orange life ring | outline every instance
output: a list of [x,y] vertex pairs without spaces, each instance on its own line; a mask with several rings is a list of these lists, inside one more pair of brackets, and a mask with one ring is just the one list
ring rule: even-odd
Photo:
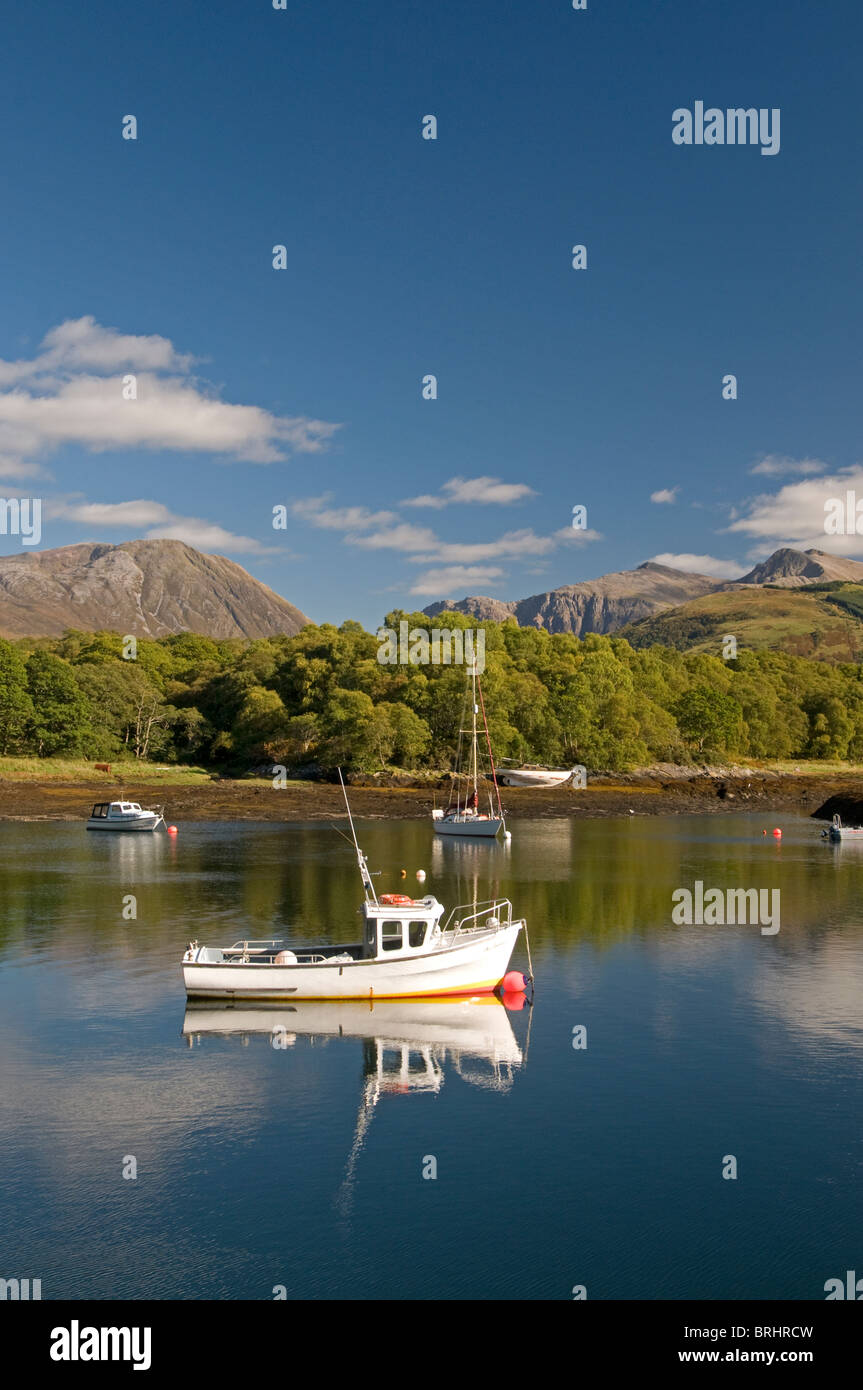
[[413,905],[414,901],[411,897],[401,894],[386,894],[380,896],[379,901],[381,905]]

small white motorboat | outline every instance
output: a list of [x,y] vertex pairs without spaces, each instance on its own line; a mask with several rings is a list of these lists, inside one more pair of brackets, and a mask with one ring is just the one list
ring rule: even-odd
[[822,831],[822,837],[829,836],[830,841],[856,840],[863,841],[863,827],[853,827],[843,825],[839,814],[835,814],[832,821],[829,831]]
[[351,818],[350,823],[365,895],[362,907],[363,939],[356,944],[298,946],[279,939],[237,941],[227,947],[209,947],[191,941],[181,964],[188,998],[270,1001],[364,999],[369,1000],[468,996],[493,993],[507,980],[507,987],[524,988],[526,981],[517,971],[507,975],[510,959],[525,921],[514,919],[510,900],[498,899],[454,908],[443,923],[444,906],[431,894],[416,901],[401,893],[377,896],[364,854],[358,847]]
[[128,832],[142,832],[154,831],[159,824],[164,824],[163,808],[151,809],[142,808],[138,803],[127,801],[115,801],[107,803],[98,803],[93,806],[86,824],[87,830],[94,830]]
[[562,785],[572,779],[578,769],[549,769],[524,765],[518,768],[500,767],[496,770],[498,779],[503,785],[514,787],[553,787]]

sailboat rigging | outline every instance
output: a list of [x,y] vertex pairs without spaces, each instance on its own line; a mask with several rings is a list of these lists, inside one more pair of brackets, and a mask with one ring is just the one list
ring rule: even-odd
[[[466,696],[470,697],[471,724],[469,729],[465,727],[464,716],[460,722],[458,751],[449,804],[445,810],[435,809],[432,814],[436,834],[495,838],[502,828],[505,832],[505,816],[500,797],[480,679],[474,662],[469,668],[470,682],[466,689]],[[480,714],[484,732],[494,793],[488,792],[488,812],[480,809],[480,770],[478,716]],[[463,772],[465,741],[469,738],[465,771]]]

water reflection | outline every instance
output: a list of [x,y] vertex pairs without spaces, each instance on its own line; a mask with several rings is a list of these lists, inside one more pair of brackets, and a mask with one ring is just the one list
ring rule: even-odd
[[[514,822],[512,845],[437,839],[425,821],[363,821],[358,832],[383,892],[432,892],[447,905],[506,895],[529,925],[539,1012],[507,1013],[498,1001],[394,1001],[264,1007],[185,1003],[179,962],[187,941],[281,934],[305,941],[353,941],[361,895],[353,852],[324,824],[181,825],[176,842],[88,837],[79,825],[7,823],[0,865],[0,1224],[8,1264],[43,1278],[43,1297],[269,1298],[277,1281],[298,1298],[566,1298],[580,1273],[597,1298],[816,1298],[832,1270],[847,1268],[847,1233],[863,1224],[859,1114],[863,1105],[863,912],[858,845],[822,843],[819,826],[802,817],[729,816]],[[699,879],[708,887],[782,889],[781,931],[672,924],[672,892]],[[746,1182],[719,1186],[717,1154],[746,1154]],[[121,1157],[137,1154],[142,1181],[122,1181]],[[422,1156],[438,1155],[440,1181],[422,1181]],[[574,1025],[587,1026],[589,1048],[573,1049]],[[123,918],[124,897],[132,893],[138,917]],[[519,1213],[500,1240],[501,1212]]]
[[522,1051],[503,1003],[493,996],[447,1001],[322,1002],[304,1001],[276,1007],[188,1002],[182,1030],[190,1048],[209,1038],[231,1036],[246,1047],[253,1036],[280,1050],[294,1047],[302,1039],[312,1044],[340,1039],[360,1039],[363,1043],[362,1088],[352,1144],[335,1204],[343,1218],[349,1214],[355,1189],[357,1166],[377,1106],[384,1097],[438,1094],[444,1084],[447,1064],[463,1082],[489,1091],[506,1092],[512,1087],[516,1070],[526,1064],[528,1041]]

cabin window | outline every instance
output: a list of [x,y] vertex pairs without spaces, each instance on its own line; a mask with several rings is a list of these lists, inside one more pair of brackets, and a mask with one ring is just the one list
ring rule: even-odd
[[409,924],[409,941],[410,947],[415,949],[421,947],[424,942],[427,925],[426,921],[411,921]]
[[93,807],[92,818],[103,818],[107,816],[108,806],[105,804],[98,804]]
[[383,951],[392,951],[401,949],[403,944],[403,929],[401,921],[391,921],[383,920],[381,927],[381,946]]

